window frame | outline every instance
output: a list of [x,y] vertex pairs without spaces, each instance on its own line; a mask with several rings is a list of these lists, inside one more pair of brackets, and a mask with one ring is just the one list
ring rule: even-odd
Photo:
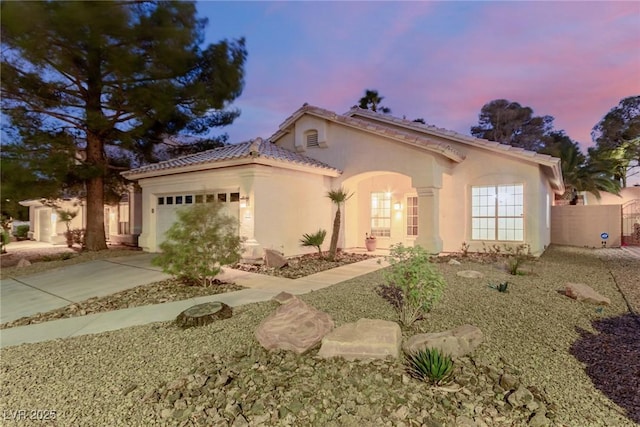
[[510,184],[475,185],[471,186],[470,217],[471,241],[525,242],[525,208],[524,187],[523,183]]
[[[370,195],[370,235],[376,237],[387,238],[391,237],[392,219],[392,196],[390,192],[380,191],[372,191]],[[385,206],[374,206],[374,195],[382,195],[383,197],[379,199],[376,199],[375,204],[382,202]],[[378,222],[383,222],[389,226],[380,226]],[[375,222],[379,225],[374,226]]]
[[[419,231],[419,227],[418,223],[419,219],[418,203],[418,198],[417,194],[406,194],[405,197],[405,233],[406,237],[411,238],[417,238]],[[415,234],[409,234],[409,228],[411,227],[415,229]],[[410,204],[409,199],[415,199],[415,205]],[[415,214],[411,212],[410,213],[410,209],[415,210]],[[415,223],[409,224],[411,218]]]

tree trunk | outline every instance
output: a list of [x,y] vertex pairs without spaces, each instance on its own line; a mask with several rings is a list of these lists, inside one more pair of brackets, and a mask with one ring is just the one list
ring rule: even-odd
[[337,249],[338,240],[340,228],[341,216],[340,206],[338,204],[338,208],[334,219],[332,236],[330,246],[329,259],[334,262]]
[[102,141],[95,135],[89,134],[87,138],[87,163],[93,170],[91,176],[86,182],[86,189],[87,193],[86,198],[87,205],[86,216],[86,224],[85,239],[86,249],[90,251],[97,251],[107,249],[104,222],[104,182],[103,175],[106,168],[106,162],[103,156]]
[[175,322],[181,327],[185,328],[195,326],[202,326],[211,323],[216,320],[220,320],[230,318],[232,315],[232,308],[221,302],[210,302],[193,306],[187,309],[178,315]]
[[[89,169],[89,177],[86,181],[87,201],[85,240],[86,250],[95,251],[107,249],[104,222],[104,178],[108,164],[104,151],[104,132],[101,131],[104,125],[104,116],[102,110],[101,100],[103,86],[101,73],[102,63],[102,53],[97,47],[88,50],[87,62],[86,121],[87,125],[86,136],[86,163]],[[94,39],[101,38],[100,34],[90,33],[89,38]],[[94,41],[93,46],[101,45]]]

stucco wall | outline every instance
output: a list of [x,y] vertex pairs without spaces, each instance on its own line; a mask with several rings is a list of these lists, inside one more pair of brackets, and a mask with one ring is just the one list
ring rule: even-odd
[[221,191],[239,192],[241,197],[249,197],[248,207],[240,207],[238,215],[240,235],[247,239],[245,256],[249,258],[262,257],[262,248],[270,248],[283,251],[287,256],[311,252],[316,249],[300,247],[299,240],[304,233],[313,233],[320,228],[327,229],[327,237],[323,249],[328,249],[333,219],[331,201],[324,196],[331,187],[329,179],[321,175],[282,169],[260,165],[243,166],[142,179],[138,182],[142,190],[142,232],[139,239],[139,244],[145,251],[158,252],[162,237],[156,235],[157,219],[157,197],[167,194],[186,193],[198,194]]
[[283,251],[287,256],[313,252],[317,250],[314,248],[302,247],[299,242],[303,234],[313,234],[321,228],[328,232],[322,250],[328,250],[330,242],[334,215],[331,201],[325,196],[331,187],[329,178],[319,175],[274,168],[268,175],[264,175],[254,181],[253,191],[255,202],[255,237],[261,248],[269,248]]
[[551,244],[587,247],[602,247],[601,233],[608,233],[609,237],[606,241],[607,247],[619,247],[621,243],[621,205],[606,205],[586,206],[580,205],[572,206],[552,206],[551,225]]
[[[444,253],[458,251],[463,242],[470,243],[472,251],[482,250],[482,241],[471,241],[471,186],[524,184],[525,229],[523,242],[504,242],[511,245],[528,242],[534,254],[540,255],[550,242],[550,225],[547,221],[551,189],[538,163],[518,160],[503,154],[447,140],[446,143],[466,155],[466,159],[458,164],[438,154],[356,129],[325,121],[316,117],[304,116],[295,124],[295,130],[278,140],[278,145],[316,159],[343,170],[343,175],[335,179],[335,186],[345,184],[352,190],[367,193],[372,189],[354,187],[354,180],[373,171],[379,173],[397,173],[409,178],[409,184],[402,184],[414,190],[420,187],[439,189],[439,231]],[[361,197],[347,203],[347,211],[351,213],[356,209],[358,225],[351,224],[354,217],[350,216],[346,228],[346,246],[362,246],[362,237],[369,225],[368,206]],[[327,147],[305,147],[303,142],[296,145],[296,135],[302,135],[309,129],[326,129]],[[490,244],[503,242],[484,241]]]

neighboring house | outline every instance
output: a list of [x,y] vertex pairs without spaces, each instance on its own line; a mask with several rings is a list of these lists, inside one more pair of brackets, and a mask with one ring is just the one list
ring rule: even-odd
[[138,183],[142,190],[143,227],[138,244],[147,251],[158,251],[166,230],[175,221],[177,208],[215,198],[225,203],[227,212],[239,218],[239,234],[247,239],[248,257],[260,257],[264,248],[275,248],[289,255],[307,252],[298,242],[302,235],[323,228],[331,232],[335,208],[326,196],[327,191],[342,186],[355,195],[344,204],[339,248],[364,247],[365,233],[377,236],[378,248],[389,248],[392,244],[421,245],[433,253],[458,251],[464,241],[470,244],[470,250],[482,250],[482,244],[530,244],[533,253],[540,254],[550,242],[550,209],[555,195],[564,193],[560,159],[357,108],[342,115],[306,104],[281,124],[279,129],[267,140],[258,139],[150,165],[124,172],[125,177]]
[[[47,201],[42,199],[20,201],[21,205],[29,207],[29,214],[30,224],[29,239],[37,241],[55,244],[66,244],[66,224],[59,219],[59,211],[63,210],[78,213],[69,225],[71,229],[86,229],[86,205],[84,201],[76,198],[71,199],[60,199],[53,201]],[[104,206],[105,228],[105,233],[107,240],[110,244],[121,244],[137,246],[137,238],[141,231],[141,192],[131,187],[129,192],[125,193],[118,204]]]

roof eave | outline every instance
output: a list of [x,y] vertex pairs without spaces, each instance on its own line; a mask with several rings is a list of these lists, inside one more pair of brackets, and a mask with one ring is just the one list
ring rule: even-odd
[[230,160],[213,162],[205,162],[200,164],[194,165],[146,171],[138,173],[131,173],[131,171],[121,172],[122,176],[129,180],[136,181],[142,179],[202,171],[257,164],[293,170],[305,171],[306,172],[334,177],[340,176],[342,172],[336,169],[324,168],[304,165],[282,161],[263,156],[251,157],[247,156]]

